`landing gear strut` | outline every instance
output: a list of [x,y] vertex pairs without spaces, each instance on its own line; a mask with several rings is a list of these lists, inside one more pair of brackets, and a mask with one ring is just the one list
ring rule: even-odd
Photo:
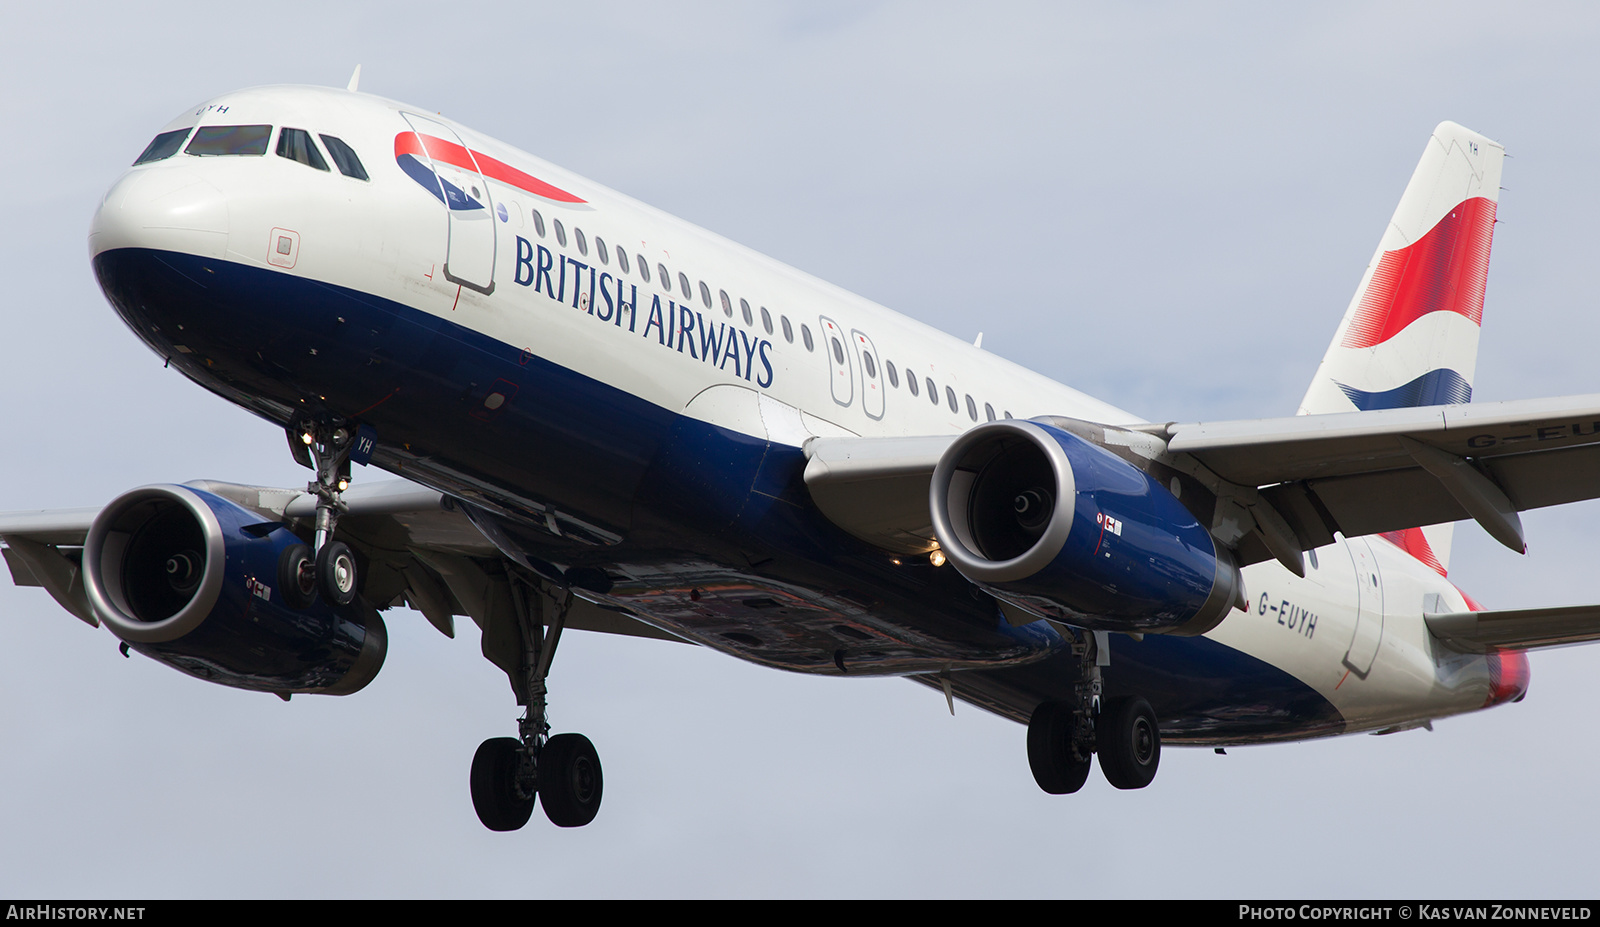
[[542,617],[544,597],[538,585],[513,571],[508,574],[523,647],[520,678],[515,681],[519,704],[526,706],[517,738],[496,738],[485,741],[474,756],[471,774],[471,791],[475,809],[484,825],[494,831],[520,829],[530,817],[535,800],[541,798],[548,820],[560,827],[579,827],[591,822],[599,810],[604,786],[601,765],[592,743],[581,734],[549,735],[546,678],[573,598],[569,589],[547,628]]
[[[315,469],[317,478],[307,484],[307,492],[317,497],[314,540],[306,557],[298,557],[293,570],[294,583],[286,582],[288,575],[280,576],[280,582],[285,588],[314,589],[332,604],[343,606],[354,600],[359,586],[356,562],[352,551],[345,543],[333,540],[338,517],[346,510],[341,494],[350,484],[351,452],[355,444],[356,430],[343,421],[306,419],[291,425],[288,432],[291,449],[298,461]],[[282,574],[289,568],[280,564]]]
[[1102,667],[1109,662],[1102,635],[1079,632],[1071,648],[1080,661],[1080,671],[1073,701],[1045,702],[1036,707],[1028,726],[1027,742],[1030,768],[1040,788],[1051,795],[1077,792],[1086,782],[1093,753],[1098,753],[1102,772],[1110,784],[1119,789],[1143,789],[1153,781],[1159,764],[1160,738],[1157,717],[1146,699],[1137,697],[1116,699],[1102,705]]

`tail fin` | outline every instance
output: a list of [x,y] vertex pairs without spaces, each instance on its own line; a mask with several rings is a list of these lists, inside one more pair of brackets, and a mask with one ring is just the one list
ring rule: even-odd
[[[1452,122],[1443,122],[1433,134],[1298,410],[1301,415],[1469,402],[1477,357],[1484,295],[1504,153],[1501,145]],[[1450,525],[1398,532],[1391,540],[1443,574],[1448,564]]]

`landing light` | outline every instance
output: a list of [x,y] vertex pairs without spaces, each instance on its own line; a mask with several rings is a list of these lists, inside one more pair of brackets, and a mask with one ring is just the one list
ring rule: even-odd
[[307,446],[313,445],[314,439],[313,435],[308,431],[302,433],[300,437],[303,443]]
[[931,564],[935,567],[941,567],[946,561],[946,557],[941,549],[935,549],[930,554],[929,558]]
[[342,478],[339,479],[337,484],[338,490],[342,492],[348,489],[350,483],[348,479]]

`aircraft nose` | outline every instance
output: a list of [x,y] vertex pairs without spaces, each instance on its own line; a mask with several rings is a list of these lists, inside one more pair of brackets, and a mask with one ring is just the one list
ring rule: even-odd
[[222,259],[226,250],[229,232],[228,205],[222,190],[194,170],[183,165],[162,165],[126,173],[106,194],[91,223],[89,239],[91,257],[113,249],[138,248],[174,251]]

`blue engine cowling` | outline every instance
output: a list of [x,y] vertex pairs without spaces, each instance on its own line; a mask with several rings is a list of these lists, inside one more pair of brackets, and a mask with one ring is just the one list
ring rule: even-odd
[[129,491],[105,507],[96,517],[86,539],[83,556],[85,592],[97,617],[134,650],[193,676],[232,687],[278,693],[350,694],[364,687],[380,670],[386,653],[387,633],[378,612],[357,602],[341,610],[317,600],[302,610],[288,605],[278,581],[282,553],[300,540],[283,526],[264,525],[260,515],[209,492],[178,485],[153,485]]
[[965,432],[948,448],[935,469],[929,492],[933,526],[946,556],[964,576],[998,598],[1034,614],[1076,626],[1105,631],[1202,634],[1225,618],[1239,594],[1241,580],[1231,555],[1175,496],[1144,472],[1111,453],[1065,431],[1039,422],[1008,420],[985,424]]

